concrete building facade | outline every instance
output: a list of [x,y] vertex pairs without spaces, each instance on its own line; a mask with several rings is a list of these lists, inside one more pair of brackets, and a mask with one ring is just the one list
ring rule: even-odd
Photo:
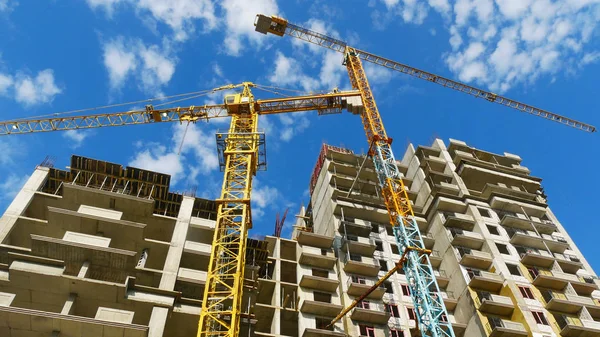
[[[215,225],[216,202],[170,192],[170,176],[73,155],[68,171],[42,166],[36,169],[0,219],[0,336],[33,336],[78,337],[82,336],[127,337],[195,336]],[[532,176],[519,157],[508,153],[493,154],[452,139],[448,144],[438,139],[429,146],[409,146],[399,163],[425,244],[432,251],[431,259],[453,329],[458,337],[485,336],[576,337],[600,336],[600,281],[549,207],[539,178]],[[373,163],[350,150],[324,145],[310,180],[311,205],[300,210],[290,239],[268,236],[248,243],[242,336],[334,337],[338,336],[395,337],[420,336],[405,276],[398,272],[335,325],[327,327],[332,318],[373,285],[400,258],[386,210],[376,185]]]

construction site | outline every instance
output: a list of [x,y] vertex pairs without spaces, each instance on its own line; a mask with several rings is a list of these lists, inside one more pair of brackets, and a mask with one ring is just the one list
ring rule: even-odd
[[[170,175],[74,154],[64,170],[47,161],[37,166],[0,219],[0,337],[248,337],[252,336],[277,337],[587,337],[600,336],[600,280],[548,204],[542,181],[518,154],[489,152],[457,139],[435,139],[431,144],[411,144],[394,152],[363,67],[368,62],[469,95],[541,118],[540,123],[556,122],[589,134],[597,130],[590,125],[351,47],[342,41],[293,24],[280,17],[256,15],[255,28],[258,33],[302,40],[340,53],[340,61],[347,68],[352,90],[273,99],[255,99],[252,89],[260,86],[249,82],[212,89],[233,91],[224,96],[223,104],[163,108],[147,105],[145,109],[123,112],[0,122],[0,136],[28,137],[23,134],[171,122],[192,123],[226,117],[231,119],[229,130],[216,134],[216,145],[223,181],[220,196],[214,200],[199,198],[192,193],[174,193]],[[252,239],[252,178],[266,166],[265,134],[257,128],[259,116],[315,110],[320,114],[352,113],[363,123],[368,149],[365,154],[332,144],[323,144],[315,159],[312,176],[303,177],[309,188],[310,203],[287,214],[287,221],[295,223],[290,237],[282,237],[280,218],[274,234]]]

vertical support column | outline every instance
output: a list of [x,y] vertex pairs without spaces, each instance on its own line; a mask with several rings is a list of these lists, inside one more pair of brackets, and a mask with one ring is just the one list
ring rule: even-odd
[[70,315],[73,309],[74,302],[76,297],[77,297],[77,294],[73,293],[70,293],[68,298],[64,305],[62,310],[61,311],[61,315]]
[[81,278],[85,278],[87,275],[89,269],[90,263],[89,261],[84,261],[84,262],[78,274],[78,277]]
[[155,306],[152,311],[149,324],[148,337],[163,337],[166,322],[169,310],[168,308]]
[[31,202],[36,191],[40,189],[44,183],[49,173],[49,169],[45,167],[38,167],[33,173],[8,207],[4,214],[0,219],[0,243],[5,243],[6,238],[8,237],[19,216],[23,214]]
[[177,220],[172,237],[170,246],[167,255],[163,272],[159,286],[160,289],[169,290],[173,290],[174,288],[180,263],[191,219],[194,201],[193,197],[184,196],[182,201]]
[[274,249],[275,264],[274,269],[273,275],[273,279],[275,282],[274,296],[275,298],[275,308],[273,318],[273,329],[271,333],[275,335],[280,335],[281,331],[281,307],[284,299],[281,292],[281,240],[277,238]]

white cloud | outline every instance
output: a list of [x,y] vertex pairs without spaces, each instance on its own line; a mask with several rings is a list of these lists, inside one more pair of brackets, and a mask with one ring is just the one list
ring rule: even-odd
[[129,74],[135,70],[137,66],[137,62],[135,53],[127,48],[124,43],[123,38],[118,38],[103,45],[103,51],[104,65],[108,71],[111,88],[115,89],[121,87]]
[[591,44],[592,37],[600,22],[600,0],[456,0],[451,7],[446,1],[428,0],[414,0],[392,1],[382,0],[390,13],[395,13],[406,22],[420,24],[424,18],[420,15],[431,9],[441,14],[445,19],[449,28],[451,52],[444,54],[444,60],[450,69],[463,81],[475,82],[494,91],[503,92],[518,84],[530,84],[544,76],[551,80],[560,68],[568,72],[595,61],[597,57],[585,47]]
[[62,132],[63,137],[68,139],[70,142],[69,144],[71,148],[77,148],[81,146],[86,138],[90,135],[91,130],[68,130],[63,133]]
[[0,12],[8,12],[13,10],[18,4],[18,2],[14,0],[0,0]]
[[181,159],[176,152],[171,152],[167,150],[166,146],[155,143],[149,143],[147,148],[136,154],[133,160],[130,161],[128,165],[134,167],[148,170],[171,175],[173,185],[175,185],[180,178],[181,173],[185,170]]
[[280,203],[281,199],[281,194],[277,188],[269,186],[262,186],[258,179],[254,179],[253,184],[253,188],[251,194],[252,208],[253,218],[262,218],[265,214],[265,209],[269,208],[272,209]]
[[49,69],[38,72],[37,76],[33,78],[28,75],[22,74],[17,74],[14,81],[15,99],[18,102],[28,106],[51,102],[58,93],[59,95],[62,91],[56,84],[54,78],[53,70]]
[[594,63],[600,60],[600,52],[596,51],[597,52],[592,52],[584,54],[581,60],[580,65],[583,66]]
[[300,86],[305,92],[316,90],[320,85],[319,81],[307,75],[302,71],[302,67],[299,61],[291,57],[287,57],[281,52],[277,51],[275,61],[275,68],[273,72],[269,77],[269,81],[280,86]]
[[218,169],[218,160],[215,147],[214,129],[201,130],[206,126],[202,124],[190,124],[186,131],[186,125],[180,125],[178,124],[173,126],[173,133],[170,144],[161,144],[153,142],[148,144],[141,142],[136,143],[136,147],[140,148],[128,165],[140,168],[159,172],[171,175],[173,186],[180,181],[185,180],[189,183],[194,183],[198,174],[207,175]]
[[261,34],[257,34],[254,30],[254,14],[277,15],[279,11],[276,0],[255,0],[251,1],[243,0],[222,0],[219,4],[225,12],[225,16],[223,24],[226,33],[224,43],[227,53],[233,56],[239,56],[243,47],[244,40],[248,40],[251,44],[258,45],[262,45],[262,42],[265,37]]
[[8,90],[10,89],[14,82],[12,76],[8,74],[0,74],[0,95],[6,95],[8,94]]
[[173,38],[178,41],[186,40],[189,36],[195,32],[195,27],[194,22],[198,20],[203,20],[205,30],[211,30],[215,28],[217,24],[217,20],[213,3],[211,0],[171,0],[167,1],[161,0],[87,0],[88,5],[93,9],[101,8],[110,16],[119,5],[125,5],[133,7],[138,13],[138,16],[147,23],[148,19],[163,23],[170,27],[173,32]]
[[10,174],[4,182],[0,183],[0,199],[8,200],[13,199],[20,190],[24,185],[29,178],[29,175],[25,175],[19,176],[15,174]]
[[160,89],[169,82],[174,74],[177,61],[176,57],[171,55],[171,51],[168,45],[161,46],[153,45],[145,46],[141,40],[127,40],[121,36],[118,37],[103,44],[103,52],[104,63],[109,75],[110,85],[113,90],[121,88],[130,77],[134,77],[143,91],[151,94],[161,95]]
[[0,164],[4,166],[5,165],[9,165],[14,163],[16,157],[22,155],[26,153],[26,149],[23,144],[22,144],[10,139],[2,139],[0,142]]
[[278,128],[281,130],[279,135],[281,140],[285,142],[289,141],[296,135],[301,133],[310,126],[310,120],[307,118],[306,113],[299,113],[287,114],[282,114],[278,115],[282,127]]
[[371,63],[365,62],[364,67],[368,79],[371,84],[385,84],[390,82],[392,78],[396,73],[389,69]]

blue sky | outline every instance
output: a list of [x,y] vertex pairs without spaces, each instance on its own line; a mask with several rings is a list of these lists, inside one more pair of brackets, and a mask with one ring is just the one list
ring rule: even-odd
[[[246,81],[306,91],[328,90],[349,87],[341,56],[286,37],[263,36],[253,31],[255,13],[279,14],[290,21],[344,39],[360,49],[502,93],[517,100],[599,126],[598,78],[600,74],[600,0],[383,0],[332,2],[319,1],[235,0],[175,0],[167,2],[156,0],[19,1],[0,0],[0,104],[4,120],[214,88],[225,84]],[[382,69],[368,66],[367,71],[389,134],[393,137],[396,156],[400,158],[409,142],[429,145],[435,137],[459,139],[477,147],[498,153],[511,152],[521,156],[534,175],[542,178],[552,208],[596,270],[600,265],[600,248],[591,233],[598,233],[596,213],[600,181],[597,176],[599,139],[597,134],[589,134]],[[197,184],[200,197],[217,197],[222,178],[217,165],[214,132],[228,125],[200,123],[189,127],[180,155],[176,155],[185,128],[175,124],[153,125],[7,137],[0,139],[0,209],[4,209],[28,174],[49,154],[56,158],[56,167],[65,167],[72,153],[172,174],[177,191]],[[254,198],[255,234],[272,234],[275,214],[290,206],[294,214],[302,202],[308,203],[307,184],[322,142],[349,147],[359,152],[367,148],[359,118],[348,114],[320,117],[312,113],[264,117],[260,122],[267,133],[268,172],[260,172],[255,181]],[[221,101],[221,94],[202,97],[181,104],[195,105]],[[274,97],[269,92],[254,91],[258,98]]]

